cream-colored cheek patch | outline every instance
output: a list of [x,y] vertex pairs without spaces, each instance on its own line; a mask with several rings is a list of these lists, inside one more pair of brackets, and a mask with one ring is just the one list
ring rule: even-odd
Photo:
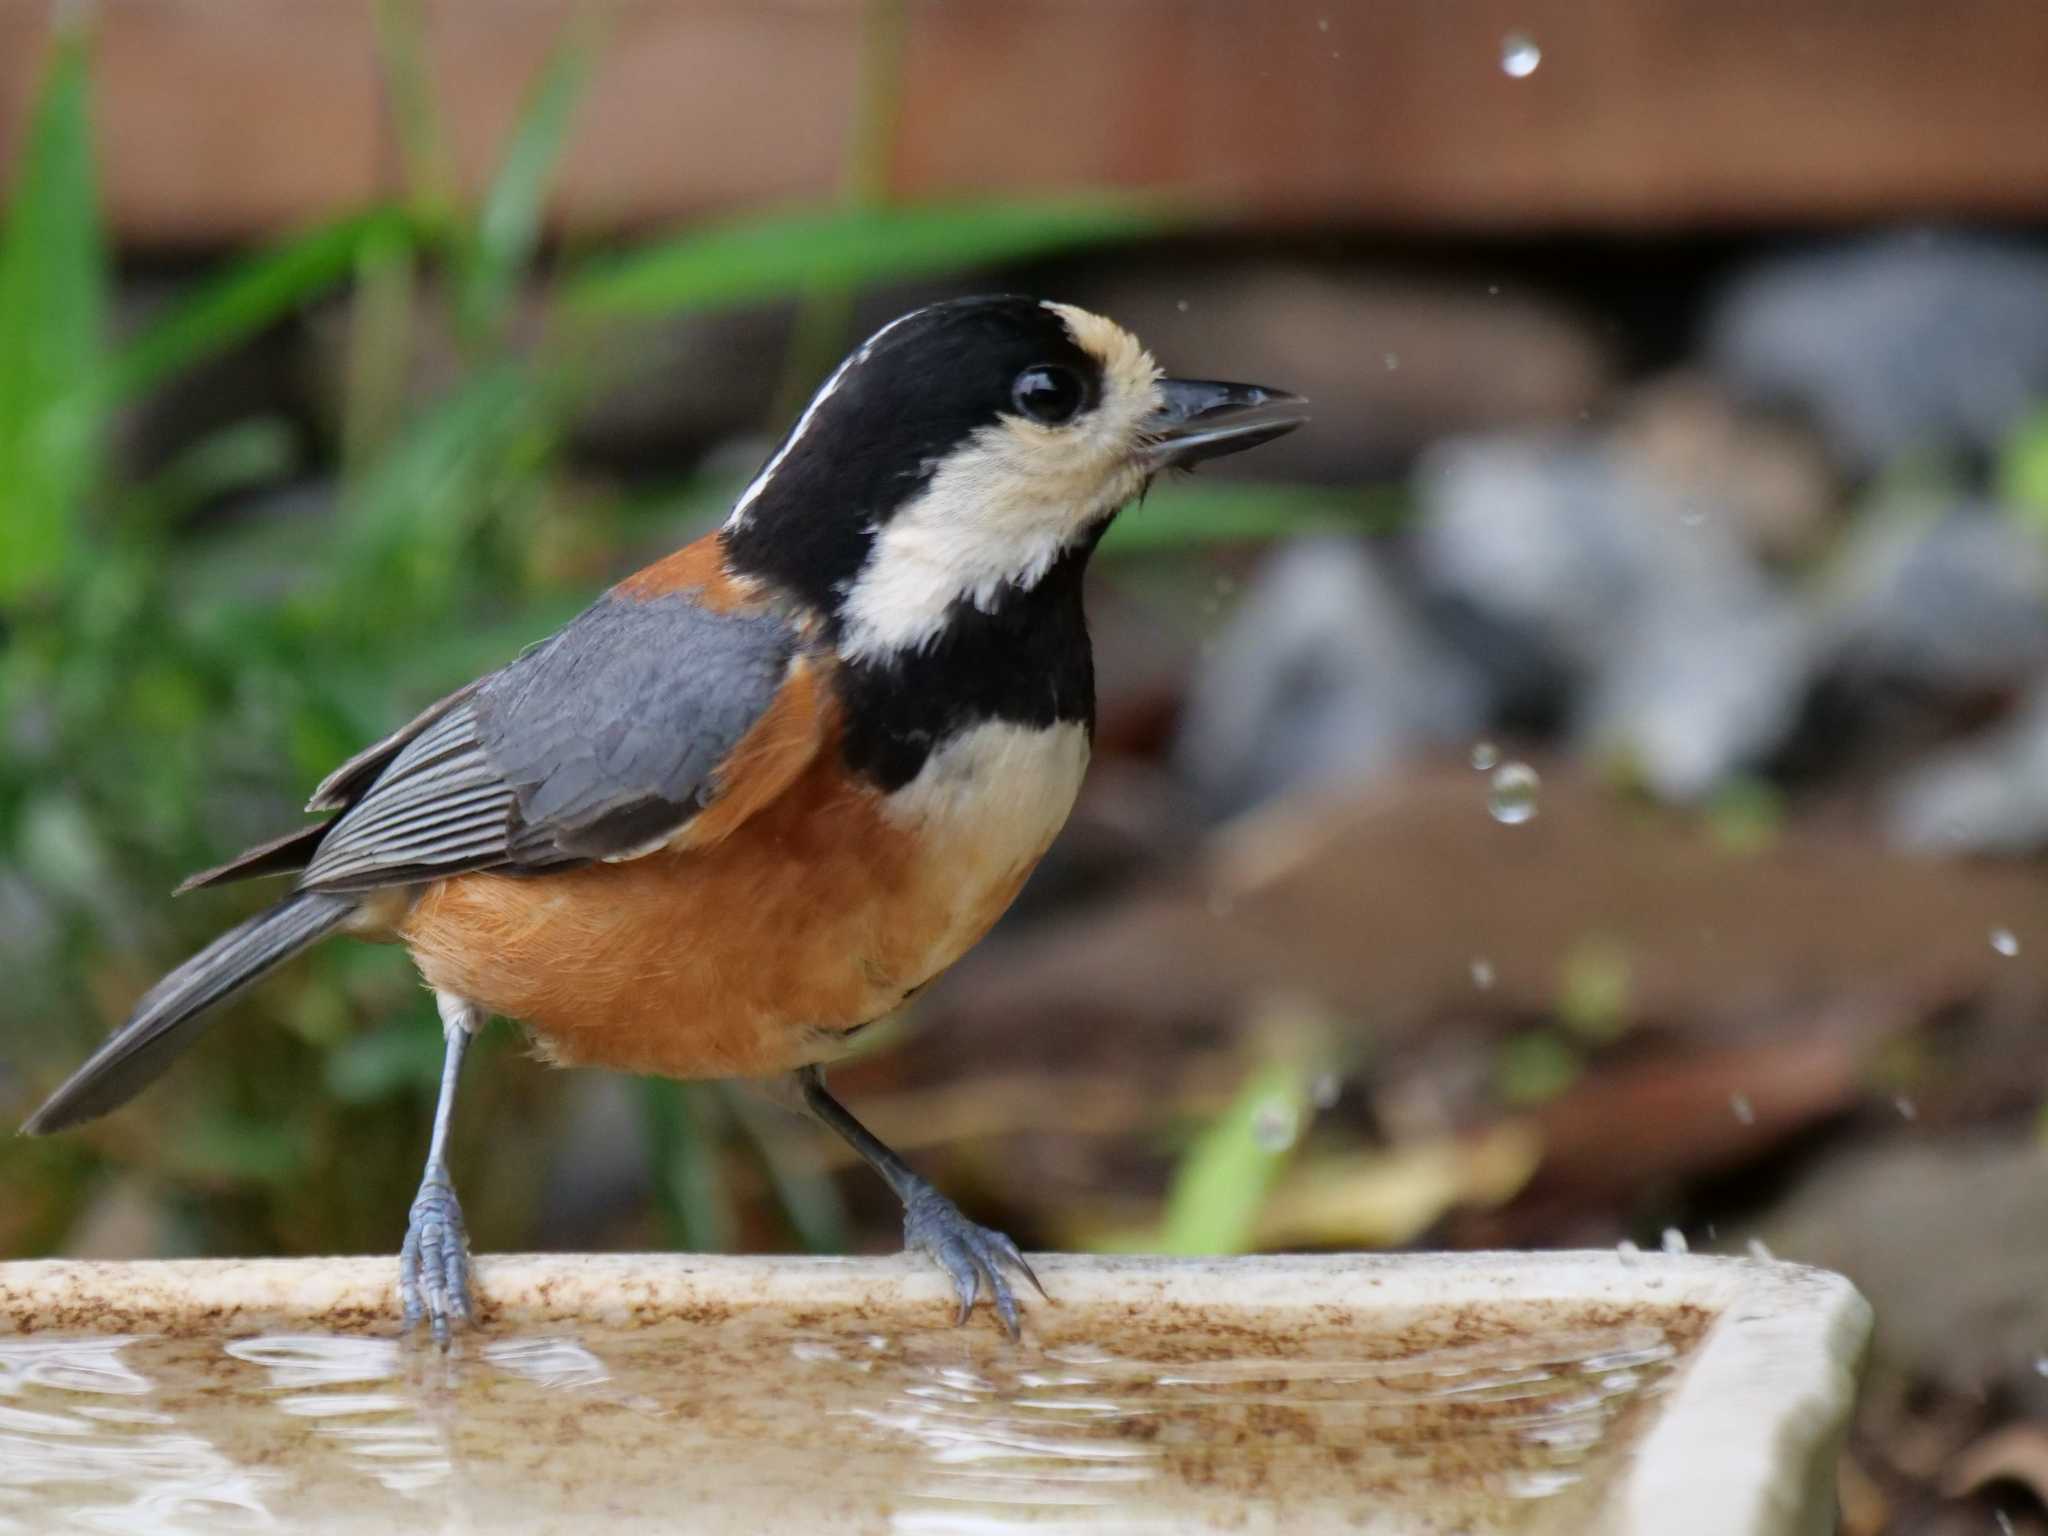
[[980,431],[937,466],[923,495],[896,510],[874,541],[867,563],[842,601],[842,653],[850,659],[881,656],[925,645],[939,633],[955,603],[988,608],[1005,588],[1032,588],[1084,531],[1137,496],[1146,477],[1138,455],[1147,421],[1159,407],[1158,367],[1136,338],[1107,319],[1069,305],[1048,305],[1101,368],[1102,388],[1096,404],[1069,425],[1049,426],[1010,414]]

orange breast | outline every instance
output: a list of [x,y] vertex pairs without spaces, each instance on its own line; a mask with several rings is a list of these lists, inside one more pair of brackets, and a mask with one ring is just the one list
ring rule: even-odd
[[764,1076],[837,1054],[846,1031],[884,1015],[978,940],[1010,903],[1066,817],[1086,752],[1062,735],[1052,755],[1016,746],[934,768],[890,798],[846,779],[830,746],[811,760],[782,793],[709,846],[676,846],[629,861],[534,878],[470,873],[427,889],[399,927],[428,983],[525,1022],[550,1060],[677,1077]]

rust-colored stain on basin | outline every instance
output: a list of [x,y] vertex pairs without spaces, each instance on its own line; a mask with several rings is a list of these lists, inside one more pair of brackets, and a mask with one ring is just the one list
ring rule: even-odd
[[1050,1259],[1042,1272],[1058,1303],[1034,1307],[1018,1347],[987,1325],[953,1329],[935,1276],[900,1262],[619,1258],[483,1260],[486,1321],[447,1353],[395,1338],[388,1262],[0,1266],[0,1528],[161,1532],[247,1530],[1126,1532],[1354,1530],[1394,1534],[1594,1530],[1642,1439],[1718,1322],[1713,1299],[1661,1281],[1633,1301],[1550,1286],[1415,1284],[1414,1260],[1268,1260],[1202,1264]]

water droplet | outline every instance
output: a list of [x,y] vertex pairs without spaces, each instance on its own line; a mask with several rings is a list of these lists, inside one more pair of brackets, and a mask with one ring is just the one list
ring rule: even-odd
[[1299,1128],[1299,1119],[1295,1106],[1283,1100],[1273,1100],[1260,1105],[1254,1113],[1252,1124],[1253,1140],[1263,1150],[1270,1153],[1284,1152],[1295,1143]]
[[1999,1528],[2000,1536],[2016,1536],[2016,1528],[2010,1515],[2003,1509],[1995,1509],[1994,1518]]
[[1500,285],[1496,284],[1489,284],[1487,287],[1487,292],[1489,296],[1498,296],[1501,291]]
[[2000,927],[1993,930],[1990,935],[1990,946],[1999,954],[2008,958],[2017,956],[2020,951],[2020,943],[2018,937],[2009,929]]
[[1470,974],[1473,985],[1480,991],[1490,991],[1497,980],[1495,969],[1491,961],[1484,957],[1479,957],[1472,960],[1470,967]]
[[1902,1119],[1910,1122],[1917,1119],[1917,1105],[1913,1099],[1906,1095],[1901,1094],[1894,1097],[1894,1107]]
[[1775,1262],[1775,1255],[1761,1238],[1751,1238],[1747,1245],[1748,1254],[1754,1259],[1763,1262]]
[[1546,1499],[1564,1491],[1580,1480],[1581,1473],[1557,1466],[1531,1469],[1514,1469],[1502,1475],[1502,1487],[1510,1498]]
[[2034,1362],[2034,1370],[2038,1374],[2048,1378],[2048,1355],[2038,1356]]
[[1637,1244],[1631,1240],[1625,1239],[1617,1244],[1617,1255],[1620,1262],[1625,1266],[1633,1266],[1641,1254],[1641,1250]]
[[1328,1110],[1336,1104],[1341,1094],[1342,1084],[1341,1078],[1335,1072],[1324,1072],[1316,1075],[1311,1084],[1310,1099],[1313,1107],[1319,1110]]
[[1541,50],[1534,40],[1524,33],[1512,32],[1503,37],[1500,56],[1500,65],[1504,73],[1516,80],[1531,76],[1541,63]]
[[1317,25],[1319,31],[1326,33],[1330,30],[1330,22],[1328,17],[1322,17],[1318,19]]
[[1383,361],[1385,369],[1390,372],[1398,370],[1400,363],[1399,354],[1390,351],[1383,354]]
[[1689,1253],[1689,1244],[1681,1230],[1675,1227],[1668,1227],[1661,1233],[1661,1248],[1666,1254],[1681,1255]]
[[1176,308],[1178,312],[1184,314],[1189,312],[1190,306],[1189,301],[1184,298],[1176,301]]
[[1522,825],[1537,815],[1540,778],[1534,769],[1522,762],[1509,762],[1500,766],[1493,774],[1489,799],[1489,811],[1495,820],[1505,825]]
[[1474,770],[1485,771],[1491,770],[1499,764],[1500,754],[1498,747],[1490,741],[1482,741],[1475,744],[1469,757]]
[[1739,1123],[1746,1126],[1755,1124],[1756,1116],[1752,1102],[1746,1094],[1737,1093],[1730,1096],[1730,1104],[1731,1112]]

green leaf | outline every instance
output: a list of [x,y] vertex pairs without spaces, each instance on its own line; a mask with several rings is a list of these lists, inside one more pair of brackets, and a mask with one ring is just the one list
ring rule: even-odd
[[805,1252],[830,1254],[846,1250],[846,1216],[835,1179],[818,1165],[808,1149],[795,1146],[790,1131],[793,1118],[744,1087],[722,1082],[716,1085],[725,1109],[737,1125],[769,1181],[780,1206]]
[[1382,533],[1397,527],[1408,512],[1405,497],[1396,489],[1367,488],[1340,492],[1303,487],[1233,482],[1177,482],[1160,486],[1143,504],[1126,510],[1111,526],[1101,545],[1102,552],[1123,556],[1154,554],[1221,543],[1248,543],[1316,533]]
[[382,583],[392,574],[385,563],[397,557],[424,568],[440,568],[455,558],[473,529],[488,517],[507,485],[522,481],[521,447],[541,428],[540,384],[528,371],[510,364],[470,374],[455,390],[408,420],[347,497],[343,539],[350,578]]
[[56,42],[15,170],[14,191],[0,238],[0,601],[16,598],[44,584],[64,561],[78,535],[79,510],[95,471],[104,418],[95,389],[103,363],[108,277],[90,125],[89,49],[80,32],[67,29]]
[[1067,201],[796,211],[716,225],[629,253],[596,259],[566,281],[562,296],[571,309],[591,316],[676,311],[785,297],[820,285],[841,286],[935,274],[1155,233],[1165,222],[1160,206],[1127,200],[1077,199]]
[[152,387],[174,373],[216,355],[254,335],[350,276],[366,249],[408,239],[409,223],[402,211],[385,206],[311,229],[239,263],[171,306],[114,355],[109,387],[118,397],[132,396]]
[[724,1179],[720,1145],[723,1126],[722,1106],[713,1084],[640,1078],[642,1121],[657,1202],[674,1241],[687,1251],[714,1252],[730,1249],[737,1230],[736,1218]]
[[1304,1074],[1297,1061],[1283,1058],[1256,1070],[1229,1106],[1194,1142],[1178,1167],[1167,1202],[1159,1252],[1176,1255],[1240,1254],[1251,1247],[1259,1210],[1294,1149],[1311,1114]]
[[1576,1046],[1553,1031],[1538,1030],[1521,1033],[1504,1042],[1494,1064],[1494,1088],[1503,1103],[1520,1106],[1548,1102],[1568,1090],[1584,1071],[1584,1059]]
[[536,246],[545,197],[566,141],[576,105],[581,97],[594,51],[588,41],[565,37],[555,46],[522,110],[510,146],[487,193],[478,220],[459,303],[465,332],[473,338],[489,335],[499,327],[516,282],[531,259]]
[[1999,467],[2000,490],[2003,500],[2023,522],[2039,531],[2048,532],[2048,407],[2042,407],[2031,414],[2005,443]]
[[1627,951],[1617,940],[1605,934],[1588,934],[1573,944],[1561,963],[1556,1010],[1561,1025],[1581,1039],[1601,1043],[1613,1040],[1626,1031],[1633,1021],[1634,973]]
[[433,1092],[439,1082],[446,1046],[439,1032],[423,1027],[413,1018],[354,1035],[325,1055],[323,1066],[326,1089],[339,1101],[352,1104],[372,1103],[408,1095]]
[[406,194],[410,210],[423,226],[444,230],[456,204],[456,181],[434,89],[421,0],[377,0],[374,10],[382,82],[398,144]]

